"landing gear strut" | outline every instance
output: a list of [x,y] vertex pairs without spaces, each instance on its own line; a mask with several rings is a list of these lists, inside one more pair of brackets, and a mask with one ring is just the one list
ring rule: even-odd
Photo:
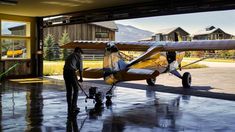
[[156,81],[156,78],[149,78],[151,79],[147,79],[146,81],[149,86],[154,86]]

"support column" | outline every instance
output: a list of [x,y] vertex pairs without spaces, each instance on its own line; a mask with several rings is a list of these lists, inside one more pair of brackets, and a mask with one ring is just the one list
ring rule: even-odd
[[36,19],[36,34],[37,40],[36,38],[37,43],[36,41],[36,45],[35,49],[36,47],[35,62],[35,71],[34,69],[36,77],[42,77],[43,75],[43,18],[39,17],[37,18]]

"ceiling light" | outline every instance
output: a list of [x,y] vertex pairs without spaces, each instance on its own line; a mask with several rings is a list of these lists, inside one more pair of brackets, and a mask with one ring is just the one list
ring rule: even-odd
[[19,2],[16,0],[0,0],[0,4],[9,5],[15,5]]

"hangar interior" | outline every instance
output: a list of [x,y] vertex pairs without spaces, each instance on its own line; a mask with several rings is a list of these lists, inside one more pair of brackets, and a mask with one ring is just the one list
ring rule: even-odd
[[[178,14],[235,9],[235,2],[232,0],[147,0],[64,0],[57,1],[45,0],[0,0],[0,70],[0,74],[6,72],[13,67],[14,69],[9,72],[6,76],[11,81],[1,81],[0,98],[0,131],[72,131],[71,129],[86,131],[191,131],[234,131],[234,117],[235,99],[233,94],[216,93],[205,91],[212,88],[209,86],[199,86],[190,90],[183,90],[173,82],[171,86],[158,85],[157,89],[142,84],[128,83],[121,83],[115,91],[116,97],[113,98],[113,106],[104,103],[105,107],[96,107],[92,102],[84,103],[85,95],[80,93],[78,100],[81,111],[77,119],[71,121],[67,120],[65,93],[65,87],[63,81],[36,78],[22,79],[24,77],[43,77],[43,35],[44,29],[51,28],[62,25],[70,26],[72,24],[82,24],[91,22],[95,22],[135,18]],[[106,91],[109,86],[102,84],[100,80],[93,80],[82,83],[87,93],[89,86],[100,87],[102,92]],[[217,76],[209,70],[206,72],[200,73],[196,70],[192,72],[197,73],[196,78],[203,80],[204,74],[227,82],[223,77],[223,72]],[[56,17],[54,16],[63,16],[67,19],[61,21],[60,23],[54,24],[49,21],[43,21],[44,18]],[[172,80],[173,77],[164,76],[161,81]],[[7,53],[5,48],[12,48],[12,51]],[[227,71],[227,75],[232,75],[234,71]],[[6,25],[10,25],[7,31],[3,30]],[[18,29],[24,29],[26,32],[18,32]],[[19,53],[18,48],[24,49],[22,53]],[[227,83],[234,82],[231,78]],[[201,98],[203,97],[213,97],[211,98]],[[11,79],[13,78],[22,78],[20,79]]]
[[[85,131],[191,131],[234,131],[234,118],[235,112],[234,95],[221,93],[216,94],[205,91],[212,88],[209,86],[199,86],[191,90],[183,90],[175,85],[174,81],[171,86],[158,85],[157,88],[147,86],[142,84],[128,83],[122,83],[115,91],[116,97],[113,98],[113,106],[105,103],[105,107],[98,107],[91,102],[84,102],[85,95],[80,93],[78,100],[81,112],[76,120],[67,120],[65,89],[64,82],[41,78],[43,75],[43,47],[44,33],[56,26],[66,25],[68,27],[73,27],[72,24],[82,24],[87,26],[85,23],[146,17],[189,13],[235,9],[235,0],[131,0],[62,0],[58,1],[54,0],[0,0],[0,81],[0,131],[73,131],[70,129]],[[221,80],[228,83],[235,82],[231,79],[228,81],[223,77],[225,73],[230,79],[235,71],[223,71],[217,76],[209,70],[199,74],[198,70],[192,71],[198,75],[194,78],[199,78],[199,82],[204,79],[204,74],[210,76],[217,77]],[[87,93],[90,86],[99,87],[101,91],[105,91],[110,87],[101,83],[101,80],[96,81],[92,81],[83,82],[83,86]],[[60,20],[56,25],[49,21],[43,21],[44,18],[62,16],[66,19]],[[166,77],[162,76],[162,82],[166,80],[171,81],[172,77]],[[7,79],[3,80],[3,74]],[[30,77],[41,77],[39,78],[28,78]],[[204,97],[213,97],[211,98],[201,98]],[[221,100],[217,98],[226,99]]]

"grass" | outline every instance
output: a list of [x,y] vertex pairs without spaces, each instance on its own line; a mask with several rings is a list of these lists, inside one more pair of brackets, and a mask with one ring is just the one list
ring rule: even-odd
[[[203,68],[207,68],[207,66],[202,64],[196,64],[198,63],[194,64],[193,64],[183,68],[181,69],[190,69]],[[181,66],[183,66],[189,64],[189,62],[184,62],[184,60],[181,64]]]
[[[43,75],[45,76],[56,75],[62,75],[63,73],[63,71],[64,61],[44,61],[43,71]],[[86,67],[93,68],[102,68],[103,64],[103,61],[83,61],[83,67],[86,68]],[[182,69],[187,69],[202,68],[206,68],[207,66],[199,64],[195,64],[188,66]],[[189,63],[187,62],[182,62],[182,66],[186,65]]]
[[44,61],[43,64],[44,62],[43,69],[43,75],[47,76],[52,75],[59,75],[63,74],[63,71],[64,61]]
[[[213,62],[220,62],[233,63],[235,62],[235,59],[217,59],[213,58],[209,58],[202,61]],[[198,60],[201,58],[191,57],[184,57],[184,60]]]
[[[43,75],[47,76],[52,75],[62,75],[63,73],[64,61],[44,61],[43,70]],[[103,61],[83,61],[83,68],[89,67],[90,68],[101,68],[103,65]]]

